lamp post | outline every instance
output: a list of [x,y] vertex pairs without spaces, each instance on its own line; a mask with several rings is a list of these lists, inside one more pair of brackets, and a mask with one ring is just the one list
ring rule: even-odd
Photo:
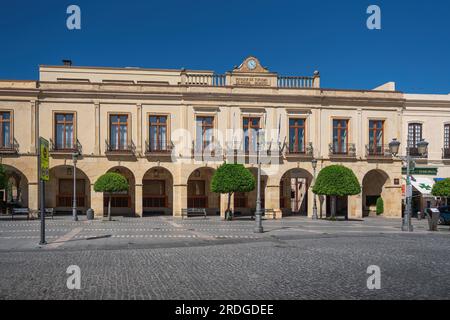
[[[412,195],[411,176],[412,166],[414,166],[414,158],[410,155],[409,140],[408,143],[406,157],[398,156],[399,151],[400,143],[397,139],[393,139],[389,144],[389,149],[391,154],[395,157],[397,157],[406,163],[406,205],[405,214],[403,218],[402,225],[402,231],[409,232],[413,232],[413,227],[411,223],[412,209]],[[427,152],[429,143],[422,139],[417,145],[419,155],[424,156]]]
[[73,163],[73,206],[72,211],[73,215],[73,219],[74,221],[78,221],[77,210],[76,190],[76,167],[78,154],[77,153],[73,153],[72,155]]
[[[312,219],[314,220],[318,220],[317,207],[316,194],[313,194],[313,212]],[[314,186],[316,182],[316,175],[317,161],[318,163],[317,159],[313,158],[312,162],[311,160],[313,170],[314,172]]]
[[255,221],[256,223],[254,231],[256,233],[263,233],[262,219],[261,198],[261,171],[260,150],[260,129],[258,129],[257,132],[257,162],[258,166],[257,177],[257,197],[256,204]]

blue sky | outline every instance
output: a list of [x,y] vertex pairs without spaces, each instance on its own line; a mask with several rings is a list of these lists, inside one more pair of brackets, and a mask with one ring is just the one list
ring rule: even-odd
[[[267,68],[282,75],[311,75],[316,68],[322,74],[322,87],[348,89],[370,89],[389,81],[396,81],[398,90],[406,92],[450,94],[450,2],[446,0],[411,1],[401,0],[390,1],[324,0],[317,1],[257,0],[167,0],[161,1],[145,0],[110,1],[59,0],[3,1],[0,5],[0,79],[38,79],[38,64],[61,64],[62,59],[72,59],[75,65],[92,66],[133,66],[153,68],[181,68],[214,70],[220,74],[231,69],[249,55],[256,55]],[[81,7],[81,30],[71,31],[66,28],[66,9],[71,3]],[[366,8],[372,4],[380,5],[382,15],[382,30],[368,30]]]

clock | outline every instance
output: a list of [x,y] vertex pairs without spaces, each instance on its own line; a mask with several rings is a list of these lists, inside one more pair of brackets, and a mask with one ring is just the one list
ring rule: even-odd
[[251,70],[254,70],[256,67],[256,61],[254,59],[250,59],[247,63],[247,67]]

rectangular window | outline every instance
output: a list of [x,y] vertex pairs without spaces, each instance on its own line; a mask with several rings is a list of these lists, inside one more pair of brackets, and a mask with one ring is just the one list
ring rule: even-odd
[[144,195],[153,196],[161,196],[165,195],[165,181],[163,180],[145,180],[143,186],[143,193]]
[[257,152],[257,138],[258,132],[260,129],[260,118],[252,117],[244,117],[243,120],[244,142],[244,150],[246,153],[251,152]]
[[55,145],[56,149],[61,150],[67,150],[74,149],[75,142],[74,127],[74,113],[56,113],[55,116]]
[[289,149],[290,153],[305,153],[305,119],[289,119]]
[[150,140],[149,145],[150,151],[168,151],[167,126],[167,116],[161,116],[151,115],[149,118],[149,134]]
[[128,149],[128,133],[129,129],[128,122],[128,115],[110,115],[110,146],[111,150],[124,150]]
[[384,147],[383,149],[384,141],[384,121],[382,120],[370,120],[369,123],[369,153],[375,155],[380,155],[384,153]]
[[408,126],[408,147],[413,148],[417,148],[417,144],[422,140],[422,124],[418,123],[410,123]]
[[208,116],[197,116],[196,119],[196,150],[202,153],[209,148],[212,148],[213,139],[214,139],[213,135],[214,127],[214,117]]
[[348,152],[348,120],[339,120],[335,119],[334,121],[333,119],[333,153],[336,154],[347,154]]
[[12,144],[12,134],[11,130],[12,126],[11,119],[11,112],[0,112],[0,148],[4,148],[6,149],[11,148]]

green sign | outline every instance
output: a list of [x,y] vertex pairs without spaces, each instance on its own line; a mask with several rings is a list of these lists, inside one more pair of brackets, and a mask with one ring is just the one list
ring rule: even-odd
[[49,141],[41,137],[40,138],[39,140],[40,144],[40,176],[41,180],[45,181],[49,181]]
[[[438,173],[438,168],[422,167],[417,167],[410,171],[411,176],[412,175],[427,175],[436,176]],[[407,174],[407,170],[404,166],[404,168],[402,168],[402,174],[405,175]]]

